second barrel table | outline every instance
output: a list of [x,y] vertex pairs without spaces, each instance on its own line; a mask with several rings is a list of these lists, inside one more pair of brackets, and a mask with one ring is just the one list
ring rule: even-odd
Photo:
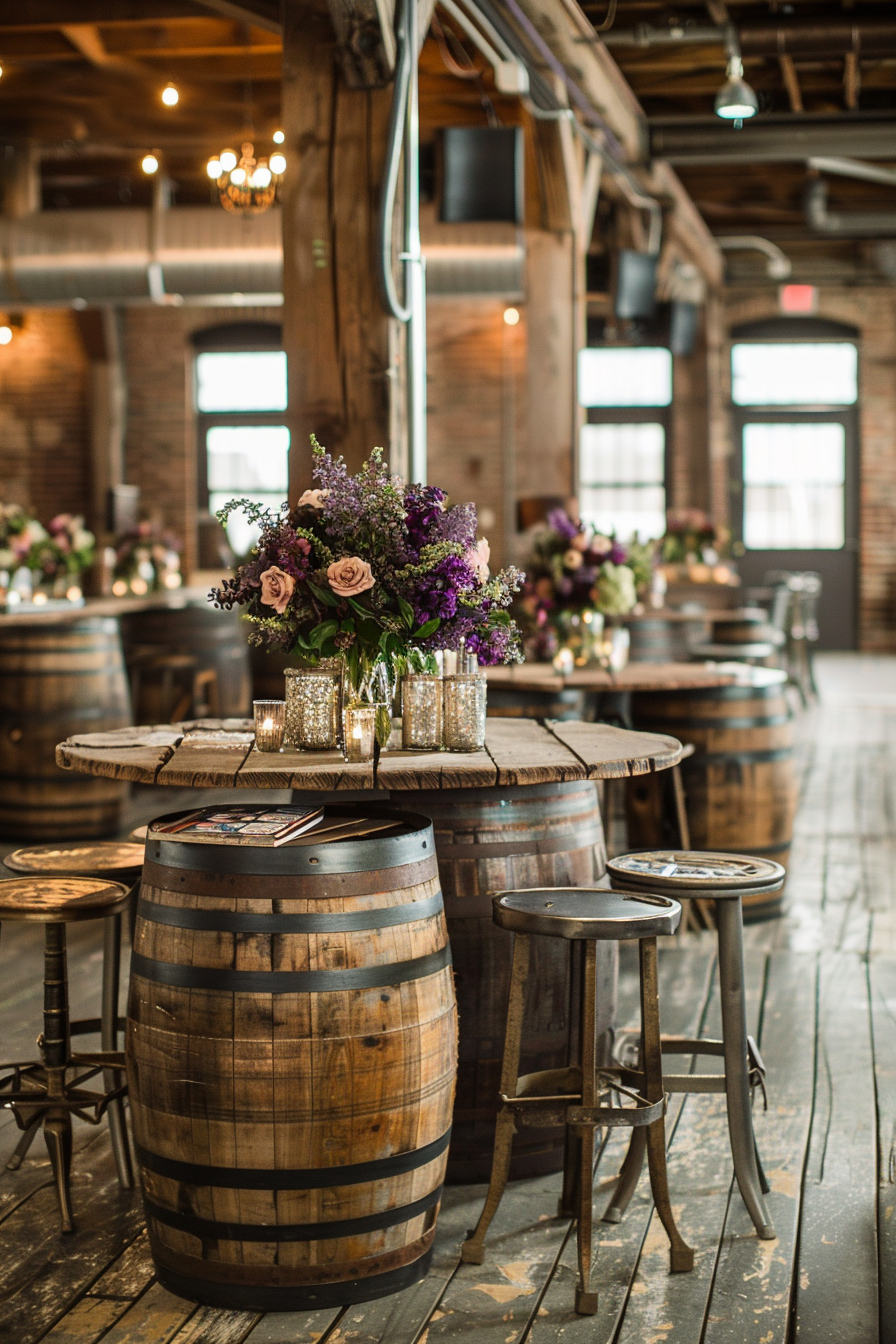
[[[289,789],[306,799],[409,807],[432,818],[455,971],[460,1026],[458,1082],[448,1179],[464,1181],[488,1178],[496,1110],[503,1029],[510,975],[510,939],[491,923],[491,895],[509,887],[578,885],[596,881],[604,874],[606,859],[596,781],[640,775],[671,767],[681,758],[681,744],[671,737],[586,723],[489,720],[484,750],[468,754],[388,751],[375,764],[347,764],[337,752],[261,754],[245,741],[227,745],[182,744],[171,729],[168,741],[126,746],[116,734],[64,741],[56,754],[60,766],[112,778],[174,786]],[[565,957],[549,946],[536,972],[542,988],[526,1026],[525,1070],[567,1066],[569,1050],[568,971]],[[562,1132],[530,1130],[520,1136],[514,1172],[517,1176],[561,1168]],[[615,963],[608,952],[601,983],[601,1024],[608,1049],[614,1002]],[[220,725],[205,721],[210,732]]]

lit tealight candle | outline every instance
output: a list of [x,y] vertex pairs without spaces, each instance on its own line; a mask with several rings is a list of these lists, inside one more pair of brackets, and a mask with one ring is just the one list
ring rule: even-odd
[[372,760],[374,755],[376,710],[373,705],[365,704],[348,705],[344,711],[343,748],[345,759],[350,762],[366,762]]
[[40,591],[33,593],[33,598],[32,600],[34,605],[43,605],[47,603],[48,599],[46,593]]
[[113,582],[112,587],[112,594],[119,597],[127,595],[128,590],[128,585],[126,581],[122,579],[118,579]]
[[255,725],[255,741],[256,749],[261,752],[279,752],[282,748],[285,725],[285,701],[267,700],[253,702]]

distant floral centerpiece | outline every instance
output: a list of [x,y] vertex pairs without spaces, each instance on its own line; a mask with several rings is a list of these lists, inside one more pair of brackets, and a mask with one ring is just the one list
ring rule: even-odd
[[22,568],[31,571],[33,586],[64,589],[69,582],[78,578],[93,563],[95,536],[85,527],[83,515],[57,514],[45,527],[20,505],[0,506],[0,568],[10,571]]
[[696,507],[668,511],[666,531],[659,543],[659,554],[667,580],[686,579],[698,582],[715,582],[727,584],[738,581],[733,567],[725,561],[731,551],[731,534],[728,528],[715,524],[708,514]]
[[472,503],[447,507],[447,493],[435,486],[408,485],[389,471],[378,448],[355,476],[350,475],[342,459],[332,457],[312,436],[314,487],[304,492],[293,509],[285,502],[277,512],[240,499],[231,502],[217,515],[222,523],[238,508],[261,529],[260,539],[246,563],[209,596],[221,608],[243,607],[256,628],[251,642],[295,653],[313,665],[324,659],[343,658],[351,686],[359,691],[382,663],[397,670],[433,668],[435,651],[464,648],[485,665],[519,660],[519,633],[507,610],[524,576],[511,568],[490,576],[488,542],[476,538],[476,510]]
[[123,596],[129,591],[140,595],[149,592],[181,587],[180,556],[183,547],[176,536],[148,520],[139,523],[116,538],[114,549],[113,580],[112,591],[117,596]]

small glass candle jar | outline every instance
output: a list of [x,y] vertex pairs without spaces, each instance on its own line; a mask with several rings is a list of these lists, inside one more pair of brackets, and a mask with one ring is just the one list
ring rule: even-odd
[[347,762],[367,762],[373,760],[376,737],[376,706],[368,704],[349,704],[343,711],[343,753]]
[[286,706],[283,700],[255,700],[253,704],[255,727],[255,745],[257,750],[263,752],[278,752],[282,750],[286,717]]
[[478,673],[459,673],[444,679],[444,745],[450,751],[471,752],[483,749],[485,742],[487,685],[484,676]]
[[402,680],[402,746],[406,749],[431,751],[441,749],[443,734],[443,684],[440,678],[432,674],[407,674]]
[[299,749],[316,750],[334,750],[338,744],[339,707],[341,691],[341,675],[335,670],[309,670],[288,668],[285,672],[286,682],[286,726],[285,739],[288,744]]

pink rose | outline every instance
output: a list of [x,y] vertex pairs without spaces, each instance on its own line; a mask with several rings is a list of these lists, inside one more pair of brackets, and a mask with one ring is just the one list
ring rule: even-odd
[[467,562],[474,571],[481,582],[485,582],[489,576],[490,545],[488,541],[482,538],[475,547],[470,548],[466,557]]
[[274,607],[278,615],[283,613],[288,605],[295,588],[295,579],[277,566],[273,566],[261,574],[260,578],[261,588],[261,603]]
[[583,555],[576,549],[570,548],[563,554],[563,564],[566,569],[575,571],[583,565]]
[[304,492],[298,501],[297,507],[309,506],[319,510],[323,508],[324,504],[330,493],[329,489],[309,489]]
[[588,550],[591,543],[591,537],[589,532],[584,531],[571,538],[570,546],[578,551],[585,552]]
[[342,557],[327,568],[327,578],[331,588],[338,595],[342,597],[354,596],[373,587],[375,582],[369,564],[358,557]]

